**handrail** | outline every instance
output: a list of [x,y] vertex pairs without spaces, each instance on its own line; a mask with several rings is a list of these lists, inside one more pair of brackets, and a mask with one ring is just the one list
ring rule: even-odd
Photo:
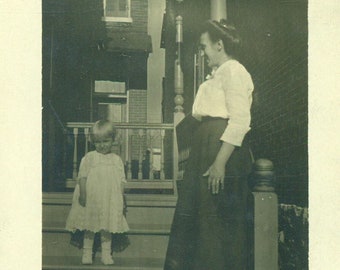
[[[174,168],[178,161],[174,154],[171,164],[173,176],[168,179],[166,173],[165,161],[164,154],[171,154],[164,145],[165,137],[171,134],[174,145],[175,137],[175,125],[172,123],[136,123],[118,122],[114,124],[117,131],[117,139],[113,146],[122,159],[126,167],[127,180],[128,180],[127,188],[134,189],[172,189],[175,196],[177,193],[176,186],[177,172]],[[73,137],[72,178],[66,178],[66,188],[73,188],[75,185],[75,181],[77,177],[80,158],[79,156],[88,153],[90,141],[89,132],[93,124],[92,122],[67,122],[66,125]],[[145,159],[142,158],[149,150],[149,156]],[[141,180],[152,180],[148,182]],[[170,131],[168,135],[166,131]]]

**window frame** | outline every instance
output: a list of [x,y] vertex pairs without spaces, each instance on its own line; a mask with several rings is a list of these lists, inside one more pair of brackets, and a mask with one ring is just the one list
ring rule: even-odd
[[[106,16],[106,2],[111,0],[103,0],[103,12],[102,21],[109,22],[121,22],[132,23],[133,21],[132,17],[131,16],[131,0],[125,0],[127,5],[127,13],[128,13],[126,17],[118,17]],[[118,1],[120,0],[115,0]]]

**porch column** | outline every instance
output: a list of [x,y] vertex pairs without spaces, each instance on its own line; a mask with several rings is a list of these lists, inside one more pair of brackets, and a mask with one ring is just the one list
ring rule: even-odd
[[183,88],[183,73],[181,67],[181,45],[183,41],[183,27],[182,23],[183,19],[179,14],[176,18],[176,33],[177,53],[177,57],[175,61],[174,83],[175,89],[174,88],[175,92],[176,95],[174,99],[175,104],[174,113],[174,125],[176,126],[184,117],[184,111],[183,106],[184,102],[183,93],[184,93]]
[[[174,126],[175,128],[179,122],[183,120],[185,116],[183,107],[184,101],[183,95],[184,91],[183,78],[183,74],[180,63],[181,63],[181,45],[183,41],[183,25],[182,23],[183,19],[179,14],[176,18],[176,34],[177,54],[177,58],[175,61],[174,84],[175,88],[175,93],[176,95],[174,99],[175,104],[174,113]],[[174,189],[176,195],[177,191],[176,183],[178,176],[178,152],[177,143],[176,130],[174,127],[173,137],[174,138],[173,143],[173,148],[174,162],[173,167]]]
[[227,7],[226,0],[212,0],[210,1],[211,5],[211,16],[210,16],[212,20],[220,21],[220,19],[227,19]]

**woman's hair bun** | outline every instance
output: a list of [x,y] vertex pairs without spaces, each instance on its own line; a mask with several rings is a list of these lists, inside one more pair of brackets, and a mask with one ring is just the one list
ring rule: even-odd
[[233,23],[225,19],[221,19],[220,21],[212,20],[208,20],[203,26],[200,33],[208,32],[210,38],[213,42],[217,42],[218,40],[222,40],[224,45],[224,49],[226,53],[236,58],[239,54],[240,49],[241,45],[241,41],[238,33]]
[[220,19],[220,21],[218,22],[216,21],[218,25],[226,30],[233,30],[235,31],[236,29],[234,25],[230,22],[225,19]]

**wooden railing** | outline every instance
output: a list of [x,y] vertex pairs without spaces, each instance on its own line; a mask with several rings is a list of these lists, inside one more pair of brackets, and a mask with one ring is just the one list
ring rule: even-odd
[[[122,159],[125,166],[126,175],[128,183],[126,189],[169,189],[173,190],[173,194],[177,194],[176,182],[177,178],[177,164],[176,155],[173,154],[175,142],[174,129],[174,124],[149,124],[127,123],[114,123],[117,131],[117,135],[113,147],[113,152],[117,153]],[[68,122],[67,125],[69,139],[73,148],[72,155],[72,172],[66,180],[66,187],[71,188],[75,187],[80,162],[81,158],[89,151],[95,149],[90,142],[89,132],[93,123],[85,122]],[[70,158],[65,158],[65,160],[70,160]]]

